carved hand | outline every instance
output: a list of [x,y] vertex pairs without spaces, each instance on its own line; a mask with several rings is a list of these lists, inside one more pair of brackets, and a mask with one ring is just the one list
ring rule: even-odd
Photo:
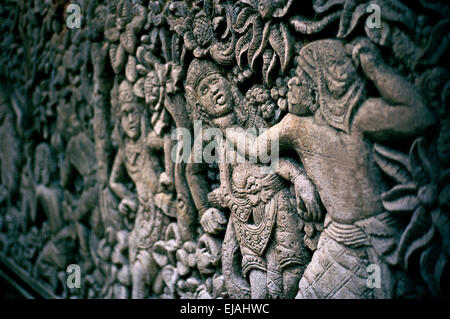
[[296,196],[297,204],[299,209],[306,208],[305,219],[312,221],[321,221],[323,218],[322,207],[320,202],[320,198],[315,186],[309,178],[303,174],[299,174],[295,179],[294,185]]
[[227,222],[227,220],[223,212],[215,208],[210,208],[205,211],[205,212],[201,218],[200,223],[203,228],[207,233],[215,235],[225,230]]
[[174,189],[174,184],[173,179],[169,177],[169,176],[166,172],[162,172],[159,178],[159,184],[164,187],[167,191],[172,192]]
[[222,208],[220,207],[224,207],[223,198],[222,194],[224,194],[225,190],[224,190],[220,187],[209,193],[208,194],[208,201],[212,206]]
[[356,39],[353,43],[352,56],[353,60],[358,67],[360,64],[365,74],[369,76],[373,73],[373,71],[381,57],[378,49],[375,44],[372,43],[369,39],[364,37],[365,38],[360,38]]
[[127,215],[133,213],[135,213],[137,208],[138,204],[136,200],[131,198],[123,198],[119,205],[119,211],[121,214],[126,216]]

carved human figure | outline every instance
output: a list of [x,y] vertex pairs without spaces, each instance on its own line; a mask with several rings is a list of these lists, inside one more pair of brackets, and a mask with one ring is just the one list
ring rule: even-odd
[[[317,40],[301,48],[296,75],[290,80],[288,97],[289,113],[276,125],[256,138],[250,135],[245,136],[249,142],[243,146],[237,142],[244,137],[242,132],[228,132],[227,137],[242,152],[258,158],[262,146],[268,143],[278,143],[281,149],[292,149],[297,152],[308,175],[316,186],[327,212],[324,225],[325,229],[320,238],[318,247],[300,282],[297,298],[354,298],[393,297],[393,287],[392,272],[382,256],[393,249],[393,238],[396,233],[394,216],[384,212],[380,196],[384,189],[381,174],[372,157],[372,142],[395,141],[423,133],[433,122],[433,117],[412,85],[384,63],[377,50],[367,39],[358,39],[351,48],[353,60],[349,56],[342,42],[335,40]],[[370,264],[378,264],[381,268],[381,289],[370,289],[367,285],[368,274],[366,267]],[[363,79],[359,76],[355,64],[360,65],[363,73],[377,88],[381,97],[366,97]]]
[[7,91],[5,83],[1,83],[0,90],[0,138],[2,142],[0,145],[0,201],[6,200],[7,206],[11,205],[11,199],[17,190],[19,184],[20,168],[19,170],[22,160],[20,142],[18,136],[18,132],[21,128],[17,125],[21,122],[17,117],[10,102],[11,98]]
[[[134,94],[130,83],[124,80],[119,87],[120,118],[118,129],[120,136],[119,148],[115,158],[110,178],[109,184],[114,193],[120,198],[119,211],[123,214],[133,218],[136,215],[133,229],[128,239],[129,247],[129,255],[132,277],[132,298],[144,298],[147,294],[147,287],[151,285],[157,271],[157,265],[152,255],[152,245],[160,239],[170,221],[169,217],[154,206],[154,195],[160,191],[159,178],[163,170],[158,152],[163,150],[163,140],[152,133],[148,134],[142,105]],[[130,178],[136,187],[136,194],[130,191],[124,183],[126,175]]]
[[[96,226],[92,223],[99,211],[95,209],[98,205],[99,191],[97,180],[97,170],[95,150],[95,145],[85,132],[81,132],[71,137],[65,150],[65,158],[61,170],[61,181],[66,189],[65,196],[65,209],[70,207],[69,216],[65,217],[72,222],[75,228],[77,234],[79,246],[79,251],[84,260],[83,265],[83,271],[89,271],[93,265],[91,258],[89,246],[89,236],[90,228]],[[75,189],[75,193],[66,190],[68,189]],[[76,207],[72,210],[73,203],[76,203]],[[78,193],[80,196],[73,196]]]
[[[309,258],[309,254],[305,248],[299,226],[300,217],[296,210],[295,200],[289,190],[289,182],[293,183],[299,200],[320,211],[319,199],[311,182],[302,169],[292,160],[282,157],[277,171],[270,170],[266,165],[239,162],[234,156],[226,155],[225,143],[219,140],[220,158],[219,162],[220,174],[220,187],[207,196],[208,189],[201,177],[201,164],[194,164],[195,146],[188,164],[188,180],[194,200],[201,214],[201,223],[207,233],[217,234],[221,229],[226,220],[221,212],[214,208],[207,208],[210,204],[222,206],[231,210],[223,247],[230,245],[233,239],[237,242],[242,258],[242,272],[239,276],[249,281],[251,298],[267,298],[294,297],[298,281]],[[204,120],[209,127],[225,128],[236,125],[248,128],[254,128],[257,121],[247,114],[256,114],[251,110],[244,110],[238,99],[237,91],[232,89],[231,83],[227,80],[221,70],[209,61],[194,60],[189,67],[186,84],[187,97],[194,109],[194,117]],[[223,258],[224,275],[236,267],[229,258]],[[238,292],[235,296],[245,295],[245,292]],[[200,142],[209,142],[207,136]],[[235,159],[228,163],[227,159]],[[237,249],[232,247],[228,251]]]
[[[62,196],[61,189],[55,185],[52,179],[55,169],[55,164],[52,159],[51,149],[49,145],[45,143],[41,143],[36,148],[35,155],[34,176],[34,180],[33,184],[35,188],[35,192],[37,201],[44,211],[50,226],[50,231],[54,234],[61,230],[65,222],[61,212],[61,200]],[[31,217],[33,224],[36,220],[35,213],[31,212],[32,216]]]

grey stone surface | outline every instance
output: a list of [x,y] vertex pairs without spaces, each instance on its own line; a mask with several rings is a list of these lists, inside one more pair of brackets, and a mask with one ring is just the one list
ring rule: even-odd
[[[77,17],[67,10],[68,1],[5,1],[0,4],[0,185],[0,258],[34,281],[35,293],[66,298],[407,298],[450,297],[448,257],[450,252],[450,71],[449,62],[450,7],[445,1],[265,0],[191,0],[187,1],[77,0],[81,19],[80,28],[71,24]],[[69,288],[66,269],[71,263],[81,266],[81,288]]]

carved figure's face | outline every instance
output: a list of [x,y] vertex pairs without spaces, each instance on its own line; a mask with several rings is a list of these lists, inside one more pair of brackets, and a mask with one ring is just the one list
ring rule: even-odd
[[314,82],[303,71],[299,71],[297,75],[290,79],[288,83],[288,102],[289,112],[298,115],[307,115],[311,113],[310,109],[317,103],[317,91]]
[[121,108],[122,115],[121,118],[121,122],[122,128],[125,134],[130,138],[134,140],[140,136],[140,124],[139,126],[140,121],[139,106],[135,103],[125,103]]
[[42,149],[38,149],[36,154],[35,165],[35,171],[37,182],[38,183],[44,185],[48,185],[50,182],[50,162],[49,155],[46,151]]
[[158,78],[156,72],[150,72],[146,78],[145,83],[144,81],[145,102],[149,105],[151,110],[158,103],[160,96],[160,90],[159,92],[160,87],[160,83]]
[[232,100],[231,85],[229,81],[225,78],[219,74],[213,74],[202,79],[200,83],[196,89],[196,94],[198,98],[198,102],[202,105],[203,109],[209,114],[211,118],[219,118],[224,116],[232,112],[233,106]]
[[271,0],[260,0],[258,3],[258,9],[259,13],[263,19],[269,19],[271,18],[273,13],[274,5]]
[[50,181],[50,174],[46,160],[41,158],[38,162],[40,174],[40,182],[44,185],[48,185]]

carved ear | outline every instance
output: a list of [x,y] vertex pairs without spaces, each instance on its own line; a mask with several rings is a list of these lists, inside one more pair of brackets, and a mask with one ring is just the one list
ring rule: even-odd
[[194,119],[193,112],[194,111],[195,95],[191,87],[186,85],[185,90],[186,106],[186,110],[188,114],[192,121]]
[[319,107],[319,102],[318,91],[316,87],[312,87],[314,88],[311,88],[311,94],[310,92],[312,99],[312,103],[310,107],[309,108],[312,114],[316,113],[315,112]]
[[192,88],[193,87],[187,86],[185,88],[186,99],[188,102],[188,103],[192,105],[194,103],[195,99],[195,94]]

